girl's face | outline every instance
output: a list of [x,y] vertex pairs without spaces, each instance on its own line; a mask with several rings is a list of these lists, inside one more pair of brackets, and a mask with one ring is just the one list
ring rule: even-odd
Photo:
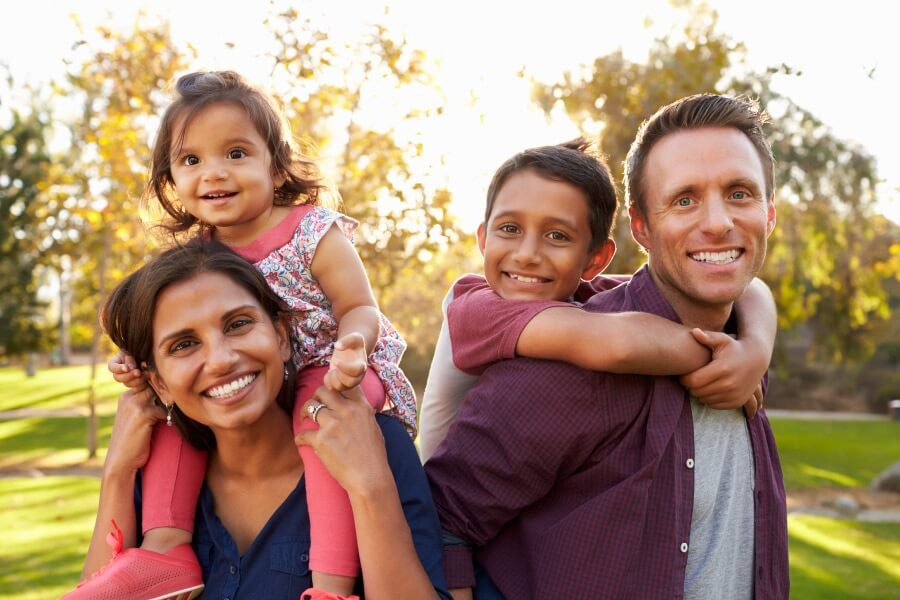
[[174,132],[184,131],[182,146],[172,145],[171,172],[178,197],[186,210],[200,221],[214,227],[221,241],[234,245],[245,245],[272,226],[274,190],[284,184],[284,176],[272,174],[272,158],[265,141],[256,129],[243,107],[232,102],[217,102],[198,111],[185,129],[183,117],[173,123]]
[[286,330],[280,322],[273,322],[250,292],[221,273],[203,273],[165,288],[159,295],[153,321],[153,354],[155,366],[150,375],[152,384],[165,404],[174,403],[189,417],[210,427],[216,433],[248,427],[281,410],[275,402],[284,380],[284,363],[290,359],[291,351]]

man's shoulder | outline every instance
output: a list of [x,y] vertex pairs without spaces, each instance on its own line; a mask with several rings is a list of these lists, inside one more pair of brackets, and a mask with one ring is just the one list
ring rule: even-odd
[[492,395],[492,397],[514,398],[523,396],[535,396],[553,394],[553,399],[581,396],[595,388],[601,377],[608,374],[591,371],[566,362],[522,357],[500,361],[489,366],[480,377],[473,388],[473,392]]

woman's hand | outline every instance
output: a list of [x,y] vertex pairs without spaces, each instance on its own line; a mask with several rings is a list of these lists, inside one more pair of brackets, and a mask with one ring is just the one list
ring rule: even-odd
[[148,384],[130,388],[120,395],[104,468],[108,474],[132,474],[145,465],[149,457],[152,431],[156,422],[165,418],[165,410],[155,402],[155,396]]
[[308,445],[312,447],[328,471],[349,492],[357,491],[362,492],[373,490],[387,481],[393,482],[388,464],[382,433],[374,417],[374,409],[366,401],[359,386],[340,393],[321,386],[302,409],[304,415],[309,415],[309,408],[321,403],[325,406],[317,411],[316,419],[320,429],[302,432],[296,436],[295,441],[298,445]]
[[114,380],[130,388],[137,388],[146,384],[147,380],[145,373],[136,366],[134,358],[130,354],[120,349],[108,362],[108,369],[112,373]]

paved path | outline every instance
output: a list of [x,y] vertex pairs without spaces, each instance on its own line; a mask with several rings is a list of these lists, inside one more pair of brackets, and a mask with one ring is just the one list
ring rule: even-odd
[[849,421],[886,421],[890,419],[884,415],[870,413],[852,412],[821,411],[801,410],[773,409],[765,408],[766,414],[771,417],[807,420],[826,420]]

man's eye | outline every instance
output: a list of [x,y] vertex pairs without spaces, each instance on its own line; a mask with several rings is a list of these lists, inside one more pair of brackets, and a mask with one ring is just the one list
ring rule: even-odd
[[682,197],[677,200],[677,201],[678,206],[687,207],[685,206],[689,206],[693,203],[692,202],[691,198],[687,197]]
[[736,200],[741,200],[745,199],[749,196],[746,192],[742,191],[735,191],[732,195],[732,197]]
[[193,155],[187,155],[183,160],[183,164],[190,166],[191,166],[195,165],[199,163],[199,158]]
[[240,159],[246,156],[246,152],[241,149],[231,149],[228,154],[228,158],[233,159]]

